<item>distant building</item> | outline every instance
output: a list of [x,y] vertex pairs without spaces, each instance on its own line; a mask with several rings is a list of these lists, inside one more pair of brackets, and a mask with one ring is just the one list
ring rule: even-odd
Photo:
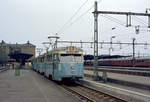
[[11,53],[15,53],[15,52],[28,54],[32,54],[33,56],[28,60],[30,60],[35,57],[35,50],[36,46],[32,44],[28,41],[27,43],[23,44],[16,44],[18,43],[14,44],[10,44],[6,43],[2,40],[2,42],[0,42],[0,63],[4,63],[8,62],[15,61],[14,59],[10,59],[10,57],[8,55]]

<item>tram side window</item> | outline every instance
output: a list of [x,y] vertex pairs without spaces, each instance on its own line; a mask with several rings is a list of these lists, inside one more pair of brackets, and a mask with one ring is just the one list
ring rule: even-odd
[[42,62],[42,58],[40,58],[40,62]]
[[53,54],[53,60],[57,60],[58,62],[59,58],[59,55],[57,54]]
[[42,62],[42,59],[40,57],[40,62]]
[[56,60],[56,54],[54,54],[53,57],[54,60]]
[[52,55],[47,55],[47,61],[52,61]]
[[41,62],[43,62],[43,58],[41,56],[40,61]]
[[37,58],[37,62],[40,62],[39,58]]
[[44,62],[44,56],[42,59],[42,62]]

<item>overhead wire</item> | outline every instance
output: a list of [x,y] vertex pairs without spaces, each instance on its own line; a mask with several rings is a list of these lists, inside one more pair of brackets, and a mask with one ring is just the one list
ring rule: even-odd
[[75,24],[73,23],[76,22],[82,17],[88,13],[94,6],[92,6],[92,7],[82,14],[72,22],[69,24],[71,25]]
[[[64,26],[58,31],[59,33],[64,31],[73,25],[74,23],[81,19],[85,15],[95,6],[93,5],[87,10],[79,16],[75,20],[72,19],[76,16],[72,16],[71,19],[68,20],[68,22],[64,24]],[[83,5],[77,10],[77,12],[75,13],[75,15],[77,14],[77,12],[79,12],[80,10],[87,3],[88,0],[87,0],[83,3]],[[97,3],[101,2],[102,0],[98,0]],[[68,27],[66,27],[68,25]],[[72,21],[73,20],[73,21]],[[71,21],[72,21],[72,22]],[[66,28],[65,27],[66,27]]]
[[[113,22],[119,25],[117,27],[115,24],[115,26],[118,30],[121,26],[124,27],[125,32],[129,32],[129,30],[126,26],[126,23],[114,17],[106,15],[99,15],[102,17],[106,18],[106,20]],[[120,27],[119,28],[119,26],[120,26]],[[126,34],[125,33],[125,35],[126,35]]]
[[[100,15],[108,19],[109,20],[110,20],[124,27],[125,27],[125,23],[120,20],[110,16],[106,15]],[[90,7],[87,11],[82,14],[69,24],[69,27],[71,26],[80,19],[82,18],[80,17],[82,17],[90,11],[94,6],[93,4],[92,7]],[[69,21],[70,22],[73,18],[74,17],[73,15]],[[81,9],[84,5],[83,5],[79,8]],[[77,13],[76,11],[75,16]],[[65,29],[61,30],[64,31]],[[79,10],[80,9],[76,10],[79,11]],[[66,28],[66,30],[67,29],[69,28]],[[99,0],[99,1],[100,1],[101,0]],[[67,23],[68,25],[68,22]],[[66,24],[65,25],[66,27]]]
[[[101,16],[106,18],[108,20],[112,22],[118,23],[117,24],[122,26],[125,27],[125,29],[124,27],[125,32],[129,32],[131,33],[126,33],[129,34],[134,34],[129,31],[131,30],[130,29],[129,30],[127,26],[126,28],[126,23],[125,23],[120,20],[119,20],[116,18],[106,15],[101,15]],[[135,25],[133,26],[133,25],[129,27],[133,27],[135,28]],[[119,28],[118,26],[117,28]],[[140,25],[140,27],[141,27],[141,26]],[[122,33],[122,35],[123,35],[123,34]],[[125,35],[126,35],[127,34],[125,34]]]
[[[78,17],[72,22],[71,23],[70,25],[73,25],[75,21],[76,23],[80,18],[81,20],[81,16],[82,17],[88,13],[94,6],[93,4],[90,8]],[[101,2],[103,0],[99,0],[97,3]]]
[[77,10],[70,18],[60,29],[58,32],[59,32],[64,29],[65,26],[75,17],[82,8],[88,1],[89,0],[86,0],[79,8],[78,10],[77,8]]
[[107,18],[107,19],[116,23],[122,26],[125,26],[125,23],[111,16],[105,15],[101,15],[102,17]]
[[[144,32],[142,33],[147,32],[149,32],[149,30],[146,30],[148,27],[147,21],[146,23],[143,19],[142,19],[138,17],[134,16],[134,19],[132,19],[144,25],[140,26],[142,25],[137,25],[133,27],[136,27],[138,26],[143,29],[140,29],[140,33]],[[146,28],[146,29],[145,29],[145,28]]]
[[145,26],[147,23],[145,21],[138,17],[134,16],[134,17],[136,20],[137,21],[140,23],[144,24]]
[[[107,18],[107,19],[116,23],[120,25],[125,27],[125,23],[118,19],[117,19],[114,17],[106,15],[100,15],[103,17]],[[147,23],[143,20],[135,16],[135,17],[134,21],[135,20],[138,22],[143,24],[144,25],[146,26],[140,26],[143,27],[147,27],[146,24]],[[134,26],[132,25],[131,27],[135,27],[135,24]]]
[[93,7],[92,5],[92,7],[82,14],[73,21],[67,26],[69,27],[63,30],[64,31],[70,27],[76,22],[82,18],[80,17],[82,17],[88,13]]

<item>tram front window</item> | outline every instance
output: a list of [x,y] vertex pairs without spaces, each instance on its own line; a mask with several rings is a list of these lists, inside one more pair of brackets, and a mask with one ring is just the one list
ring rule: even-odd
[[63,63],[68,62],[81,63],[82,62],[82,58],[81,54],[61,54],[60,58],[60,62],[65,62]]

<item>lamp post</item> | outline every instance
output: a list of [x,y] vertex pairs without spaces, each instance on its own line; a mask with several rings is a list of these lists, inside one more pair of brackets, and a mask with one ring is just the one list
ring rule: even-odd
[[117,36],[111,36],[110,41],[110,46],[109,51],[109,55],[111,55],[112,43],[112,39],[116,37]]

